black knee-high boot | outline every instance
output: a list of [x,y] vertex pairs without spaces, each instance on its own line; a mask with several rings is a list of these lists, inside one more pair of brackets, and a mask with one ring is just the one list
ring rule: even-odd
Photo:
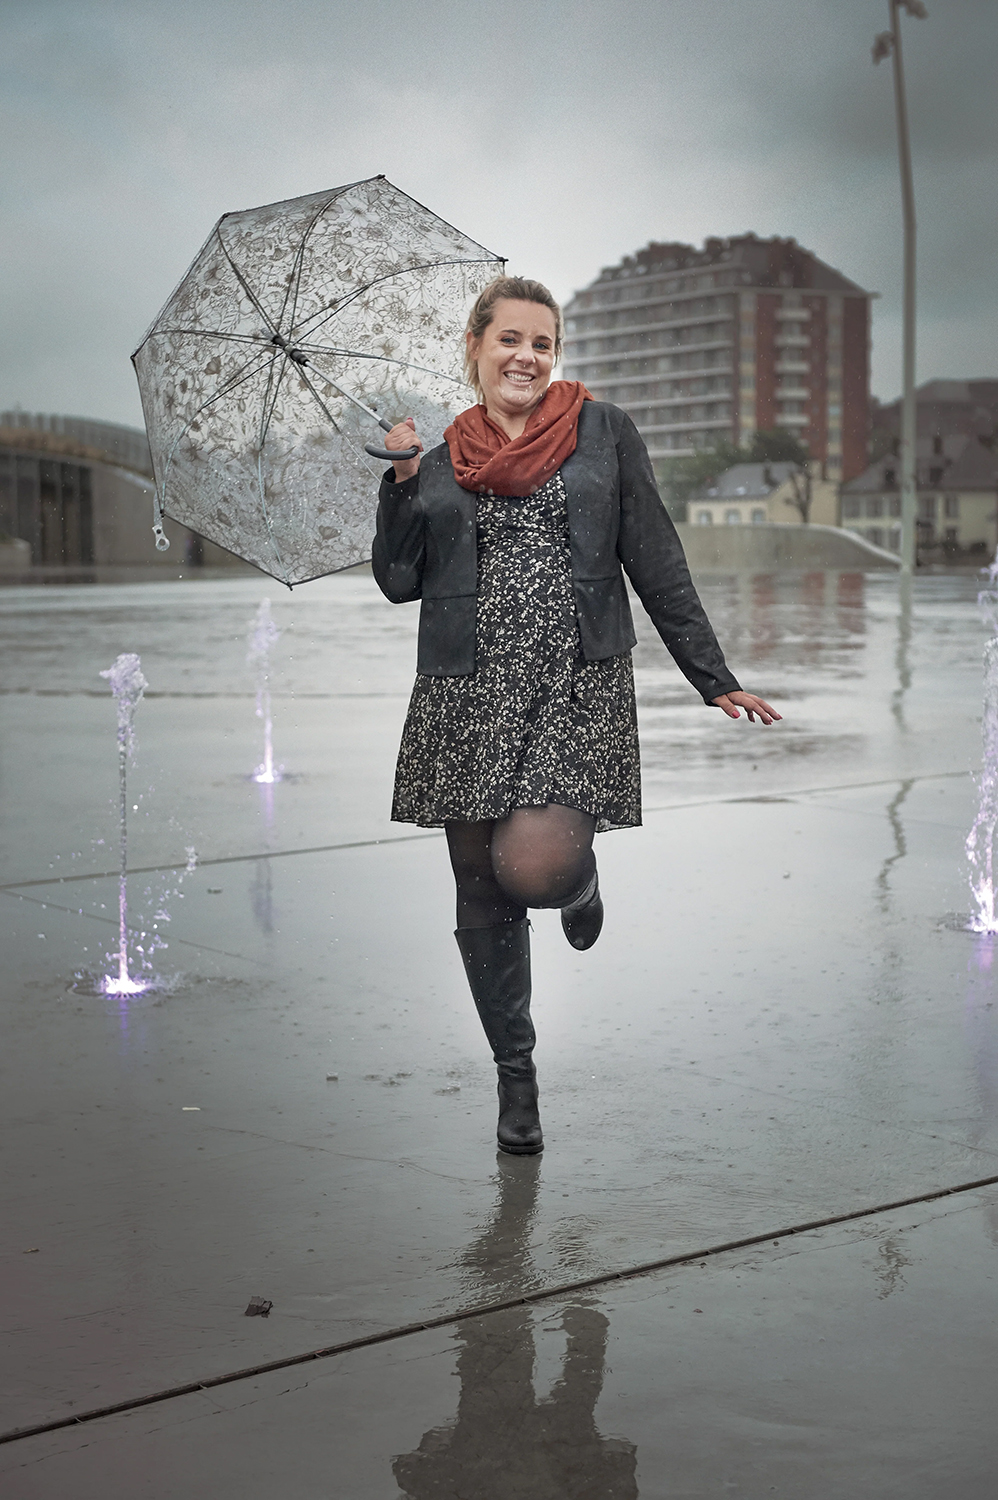
[[603,924],[604,910],[599,888],[597,871],[594,866],[592,873],[581,890],[561,908],[561,924],[566,937],[572,946],[583,952],[593,946],[599,936]]
[[536,1075],[531,1056],[536,1037],[529,1010],[531,991],[529,933],[529,920],[524,920],[483,928],[460,928],[455,933],[476,1007],[498,1068],[499,1119],[496,1139],[501,1150],[513,1154],[536,1154],[544,1148],[538,1112]]

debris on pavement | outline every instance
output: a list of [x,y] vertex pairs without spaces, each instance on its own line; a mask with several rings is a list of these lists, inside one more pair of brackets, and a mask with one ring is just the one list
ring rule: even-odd
[[252,1296],[245,1311],[245,1316],[253,1316],[268,1317],[273,1305],[272,1301],[263,1298],[258,1296]]

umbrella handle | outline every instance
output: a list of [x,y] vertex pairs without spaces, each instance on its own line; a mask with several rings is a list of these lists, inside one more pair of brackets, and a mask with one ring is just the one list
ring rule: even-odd
[[406,460],[413,458],[420,452],[419,448],[415,446],[405,450],[389,450],[370,444],[365,444],[365,451],[371,456],[385,461]]
[[[418,447],[413,447],[407,450],[389,450],[370,444],[365,444],[365,450],[370,456],[391,462],[397,459],[407,460],[415,457],[420,451]],[[390,432],[394,424],[384,418],[377,418],[379,426],[386,432]],[[376,415],[374,412],[369,415]]]

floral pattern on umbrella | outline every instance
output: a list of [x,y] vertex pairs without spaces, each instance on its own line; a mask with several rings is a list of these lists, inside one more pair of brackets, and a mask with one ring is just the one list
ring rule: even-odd
[[393,422],[412,415],[427,448],[442,440],[443,428],[474,399],[462,376],[463,332],[470,304],[486,284],[503,271],[504,261],[380,177],[222,217],[133,356],[154,465],[158,528],[165,514],[290,586],[369,559],[381,465],[363,447],[379,431],[350,397]]

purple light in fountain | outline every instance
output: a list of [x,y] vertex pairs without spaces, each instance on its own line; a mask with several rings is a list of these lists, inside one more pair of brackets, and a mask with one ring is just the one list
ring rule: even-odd
[[142,993],[149,987],[146,981],[132,978],[129,973],[127,937],[127,800],[126,775],[128,759],[133,756],[135,743],[134,718],[136,708],[148,684],[142,673],[139,655],[132,653],[119,654],[112,667],[99,673],[109,680],[117,706],[117,729],[119,768],[120,860],[119,889],[119,944],[117,954],[108,956],[117,959],[118,974],[104,976],[102,987],[106,994],[124,996]]
[[281,635],[272,618],[269,598],[263,598],[257,611],[248,636],[247,664],[255,667],[257,679],[256,702],[256,716],[264,720],[264,759],[252,774],[252,779],[258,783],[270,785],[283,780],[283,766],[275,767],[273,753],[271,699],[269,683],[270,669],[270,652]]
[[968,922],[968,930],[991,934],[998,933],[998,918],[994,877],[994,842],[998,816],[998,557],[989,570],[989,585],[978,594],[978,602],[994,634],[984,649],[984,698],[982,722],[983,744],[983,769],[978,783],[979,805],[974,823],[966,841],[966,852],[972,868],[970,883],[977,909]]

